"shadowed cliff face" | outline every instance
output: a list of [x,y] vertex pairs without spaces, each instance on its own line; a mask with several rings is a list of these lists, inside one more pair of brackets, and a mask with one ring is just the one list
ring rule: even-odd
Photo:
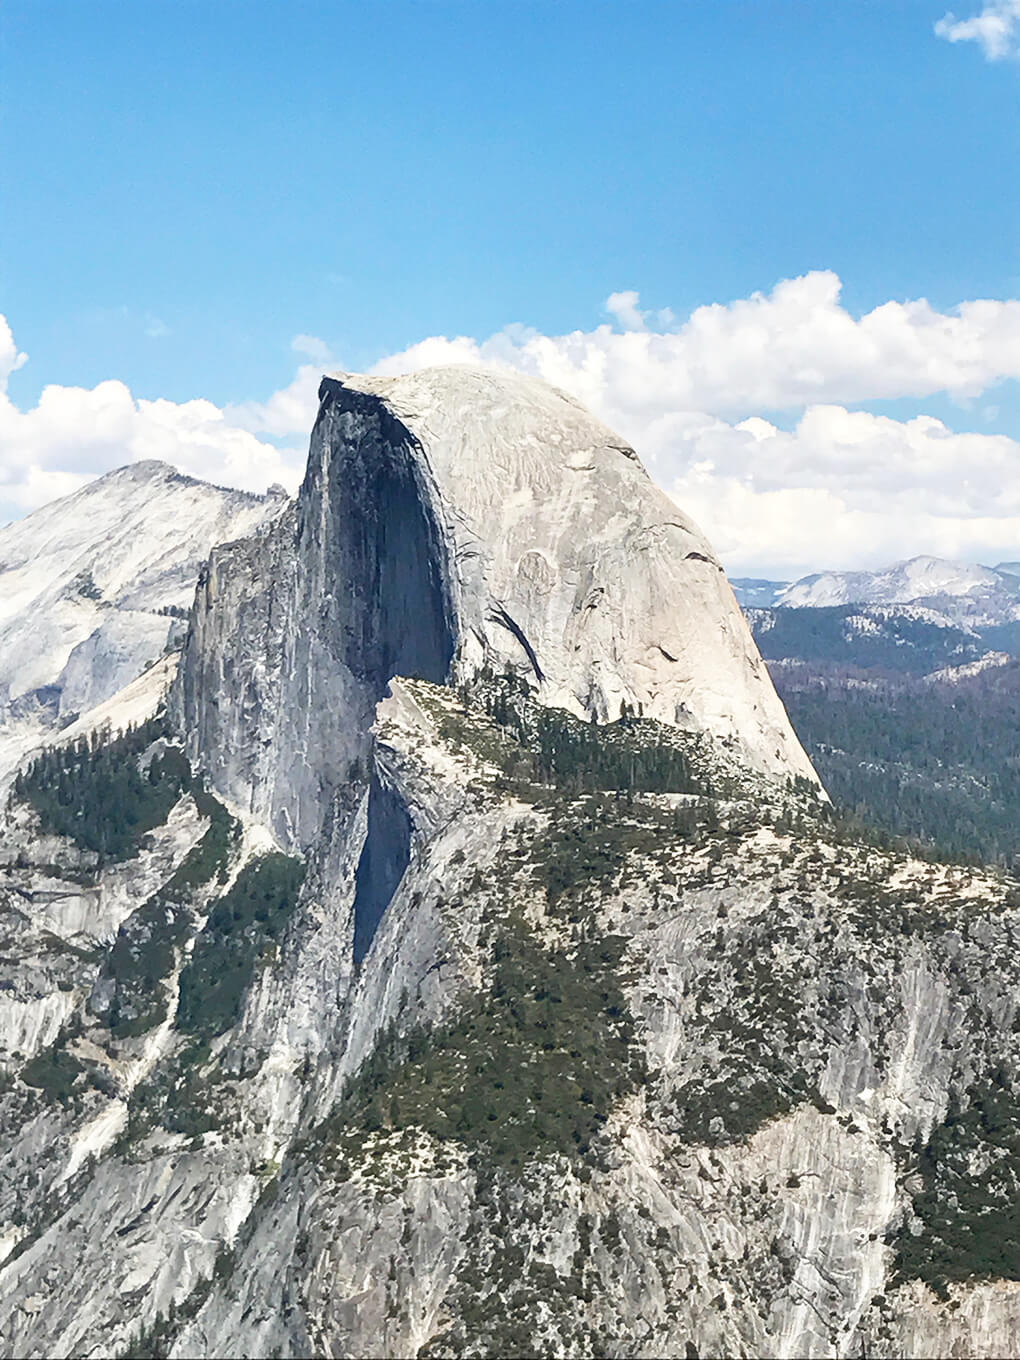
[[354,905],[354,926],[353,957],[356,964],[360,963],[369,949],[378,926],[402,878],[409,861],[411,833],[411,822],[404,804],[394,790],[382,784],[374,774],[369,789],[366,837],[357,869]]
[[390,679],[398,674],[444,683],[455,649],[443,540],[422,480],[421,449],[404,425],[387,411],[381,399],[354,392],[327,378],[320,388],[321,408],[315,432],[323,457],[310,463],[300,502],[298,553],[301,558],[310,547],[326,561],[327,579],[320,617],[325,642],[335,648],[339,660],[372,689],[375,702]]
[[208,769],[216,789],[270,824],[283,845],[309,847],[315,840],[332,797],[370,760],[373,710],[396,673],[440,683],[447,679],[456,642],[447,548],[426,482],[427,463],[413,436],[377,397],[348,390],[335,381],[324,380],[306,476],[295,511],[263,538],[228,545],[214,554],[200,586],[174,702],[192,756]]
[[[310,462],[300,501],[298,561],[308,553],[323,561],[325,579],[318,621],[322,643],[363,687],[369,703],[374,706],[395,674],[442,683],[447,679],[454,651],[452,611],[448,592],[444,542],[423,482],[424,455],[411,434],[377,398],[353,392],[326,378],[320,389],[320,411],[313,440],[323,452],[320,460]],[[398,792],[381,783],[373,767],[369,787],[366,836],[356,875],[353,954],[355,964],[363,959],[408,863],[412,824]],[[367,739],[367,724],[353,737]],[[360,722],[372,719],[364,710]]]

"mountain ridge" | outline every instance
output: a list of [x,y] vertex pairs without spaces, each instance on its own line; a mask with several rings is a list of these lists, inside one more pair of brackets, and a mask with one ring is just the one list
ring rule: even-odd
[[[459,368],[421,371],[403,378],[324,379],[305,481],[293,511],[277,519],[262,538],[215,550],[203,577],[173,701],[177,721],[189,734],[189,756],[204,759],[217,789],[267,819],[283,842],[301,844],[318,833],[323,804],[344,781],[350,763],[364,759],[371,717],[390,673],[459,684],[488,666],[528,675],[543,702],[601,722],[618,717],[625,706],[665,722],[693,727],[742,748],[754,769],[814,780],[719,566],[701,534],[654,485],[620,439],[570,399],[532,378]],[[224,667],[228,637],[246,636],[248,682],[234,664]]]
[[122,466],[24,518],[0,528],[0,776],[55,725],[112,696],[181,637],[200,569],[215,542],[245,534],[282,507],[280,499],[222,489],[181,474],[169,464],[151,460]]
[[[0,848],[0,1352],[7,1355],[309,1356],[668,1356],[887,1357],[1008,1354],[1020,1348],[1020,1088],[1020,884],[997,870],[940,865],[858,838],[822,801],[812,769],[770,746],[785,717],[712,551],[600,424],[553,392],[459,373],[355,390],[327,378],[302,493],[240,539],[214,548],[199,576],[176,680],[170,657],[128,689],[142,723],[116,735],[82,725],[23,768],[4,809]],[[171,683],[165,712],[145,712],[162,682]]]
[[1009,623],[1020,618],[1020,579],[1007,563],[992,567],[922,554],[875,570],[815,572],[789,583],[755,578],[736,578],[733,585],[741,606],[769,608],[816,608],[854,604],[887,606],[916,605],[927,607],[954,623],[988,627]]

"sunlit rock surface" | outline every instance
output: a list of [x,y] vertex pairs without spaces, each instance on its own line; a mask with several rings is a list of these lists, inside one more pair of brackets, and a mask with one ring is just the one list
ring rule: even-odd
[[363,735],[389,676],[402,673],[437,682],[468,679],[484,666],[519,668],[534,683],[542,702],[600,720],[618,718],[623,705],[668,723],[710,733],[731,745],[753,768],[779,776],[815,777],[791,729],[720,566],[699,531],[651,481],[633,450],[570,398],[538,381],[515,375],[448,367],[395,379],[325,378],[306,478],[294,512],[254,539],[215,551],[199,591],[178,690],[178,708],[194,757],[201,753],[220,789],[270,822],[286,841],[305,845],[318,831],[324,804],[366,749]]
[[150,717],[169,688],[169,716],[126,771],[100,745],[89,780],[145,799],[167,788],[165,813],[119,857],[105,858],[46,824],[49,791],[29,784],[6,807],[1,838],[0,1353],[7,1356],[591,1356],[961,1357],[1015,1354],[1020,1336],[1019,1245],[1010,1235],[1020,1184],[1020,1101],[1017,1096],[1020,894],[1003,873],[934,864],[861,843],[829,815],[709,549],[614,437],[567,398],[529,380],[458,370],[397,380],[327,379],[302,496],[212,557],[200,580],[179,672],[167,658],[67,727],[63,740]]
[[199,571],[214,544],[246,535],[285,506],[286,496],[257,496],[213,486],[182,475],[165,463],[150,460],[123,467],[18,521],[0,527],[0,776],[51,731],[110,698],[182,639]]

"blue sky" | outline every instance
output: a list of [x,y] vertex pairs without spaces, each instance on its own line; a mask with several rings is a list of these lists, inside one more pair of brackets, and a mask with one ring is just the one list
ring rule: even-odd
[[[9,397],[21,413],[31,410],[45,384],[87,389],[114,378],[139,399],[186,403],[200,397],[222,408],[263,402],[290,382],[301,359],[365,369],[432,336],[488,338],[516,322],[549,337],[627,325],[605,309],[609,295],[637,291],[646,329],[676,330],[696,307],[768,294],[778,282],[828,270],[842,281],[840,304],[855,319],[886,303],[926,299],[940,316],[969,300],[1020,296],[1020,66],[1010,48],[989,61],[986,42],[935,35],[946,5],[921,1],[621,0],[362,0],[359,4],[204,0],[5,0],[0,26],[2,72],[0,306],[27,361],[9,376]],[[956,431],[1020,439],[1017,381],[1001,358],[979,392],[822,388],[849,410],[906,420],[924,412]],[[796,428],[807,403],[777,394],[771,407],[736,383],[726,418],[762,415],[783,432]],[[298,430],[252,426],[243,425],[270,446],[299,448]],[[1013,0],[993,0],[984,10],[1013,14]],[[660,473],[665,482],[689,466],[680,458]]]

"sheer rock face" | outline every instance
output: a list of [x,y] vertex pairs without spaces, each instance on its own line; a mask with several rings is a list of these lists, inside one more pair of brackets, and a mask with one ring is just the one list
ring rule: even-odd
[[0,778],[52,730],[110,698],[180,640],[200,570],[213,544],[246,535],[280,511],[287,499],[227,490],[182,475],[166,464],[151,459],[118,469],[19,521],[0,527]]
[[[609,433],[563,396],[523,379],[450,371],[398,380],[327,380],[302,497],[247,538],[215,551],[199,585],[172,705],[183,740],[241,820],[214,875],[186,893],[181,873],[211,827],[204,789],[184,795],[131,858],[81,880],[72,845],[43,835],[25,804],[4,813],[0,874],[2,1081],[0,1085],[0,1356],[154,1354],[197,1356],[669,1356],[886,1357],[1015,1354],[1020,1336],[1020,1290],[990,1273],[985,1212],[1008,1210],[1020,1032],[1020,892],[1001,873],[939,866],[839,839],[812,794],[775,776],[809,774],[708,548]],[[512,686],[488,680],[461,694],[439,682],[469,678],[488,663],[532,676],[538,700],[585,716],[612,717],[624,701],[669,722],[600,729],[600,754],[633,739],[640,755],[682,748],[697,788],[607,781],[579,795],[577,769],[542,771],[489,700],[514,693],[536,723],[551,716]],[[282,922],[225,914],[223,898],[251,862],[280,847],[303,849],[305,877]],[[248,931],[257,947],[235,1003],[205,1039],[181,1018],[185,968],[208,947],[207,1000],[239,960],[230,942]],[[955,1160],[933,1200],[918,1168],[933,1131],[952,1143]],[[111,1029],[114,982],[153,1002],[143,1025]],[[120,697],[112,719],[151,707],[156,667]],[[942,1233],[965,1264],[940,1298],[922,1280],[941,1283]],[[584,750],[592,730],[557,714],[566,751]],[[70,1057],[83,1069],[66,1090],[52,1080]],[[184,914],[152,907],[185,893]],[[909,1280],[896,1266],[915,1242]],[[962,1193],[977,1176],[986,1200]]]
[[387,680],[397,673],[434,681],[467,679],[485,664],[526,672],[543,702],[601,721],[618,717],[624,704],[667,723],[703,730],[731,745],[751,767],[772,775],[813,777],[716,558],[698,530],[650,480],[631,448],[566,395],[521,375],[448,368],[393,379],[341,376],[324,380],[305,482],[295,512],[257,539],[215,551],[202,586],[176,698],[182,724],[222,790],[267,818],[290,843],[307,844],[318,830],[322,806],[366,749],[364,735]]

